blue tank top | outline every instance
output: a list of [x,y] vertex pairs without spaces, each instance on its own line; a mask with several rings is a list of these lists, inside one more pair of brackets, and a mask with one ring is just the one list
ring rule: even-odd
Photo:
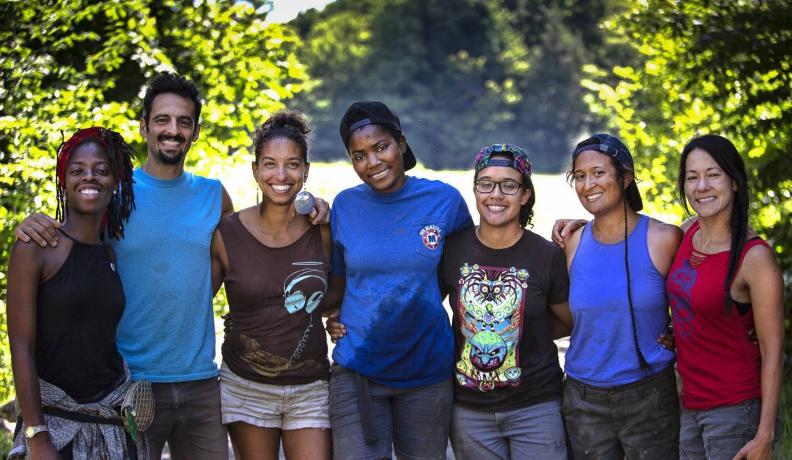
[[650,257],[647,241],[649,218],[641,215],[638,223],[628,237],[631,286],[639,346],[652,371],[648,374],[641,369],[634,343],[628,297],[623,242],[604,244],[597,241],[592,232],[590,223],[586,225],[570,268],[570,289],[569,304],[574,324],[565,361],[565,372],[574,379],[596,387],[613,387],[634,382],[666,368],[674,360],[674,354],[657,344],[656,339],[666,328],[669,318],[664,276],[656,269]]
[[125,228],[125,239],[110,241],[116,253],[127,302],[117,333],[118,349],[128,363],[133,379],[147,379],[154,382],[176,382],[206,379],[218,374],[214,361],[215,341],[212,301],[210,243],[221,214],[221,182],[186,173],[172,180],[156,179],[139,168],[134,171],[134,189],[136,205]]

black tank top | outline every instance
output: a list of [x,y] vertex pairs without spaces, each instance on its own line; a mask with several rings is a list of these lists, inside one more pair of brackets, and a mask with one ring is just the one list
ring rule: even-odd
[[73,241],[72,248],[63,265],[53,277],[41,283],[38,288],[36,338],[36,362],[38,377],[61,388],[79,404],[100,400],[119,384],[123,376],[123,361],[116,347],[116,329],[124,309],[125,299],[120,279],[106,246],[85,244],[75,240],[61,231],[67,237]]

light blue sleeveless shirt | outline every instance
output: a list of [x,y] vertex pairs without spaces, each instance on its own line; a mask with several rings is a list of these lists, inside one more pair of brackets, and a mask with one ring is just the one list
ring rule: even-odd
[[572,378],[592,386],[613,387],[634,382],[666,368],[674,360],[674,354],[657,344],[656,339],[666,328],[669,318],[664,276],[658,272],[650,258],[647,241],[649,218],[641,215],[638,223],[628,238],[629,264],[637,334],[639,345],[652,371],[648,374],[641,370],[633,338],[628,299],[624,252],[624,243],[602,244],[594,238],[590,224],[586,225],[570,268],[570,289],[569,304],[574,324],[570,340],[570,346],[565,357],[565,371]]
[[198,380],[216,376],[218,372],[214,362],[215,342],[212,301],[210,245],[214,230],[220,218],[222,195],[220,182],[186,173],[173,180],[156,179],[139,168],[134,171],[135,209],[125,227],[125,238],[119,241],[110,240],[117,255],[118,269],[122,280],[127,302],[117,333],[117,342],[119,350],[128,363],[133,379],[147,379],[153,382],[176,382]]

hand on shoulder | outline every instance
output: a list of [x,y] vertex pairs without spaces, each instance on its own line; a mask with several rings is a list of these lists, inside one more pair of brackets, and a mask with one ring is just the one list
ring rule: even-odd
[[557,219],[554,224],[552,231],[552,241],[563,249],[566,243],[566,239],[578,230],[585,226],[587,222],[586,220],[578,219]]
[[62,223],[54,219],[41,213],[35,213],[26,217],[15,229],[15,235],[18,240],[25,242],[33,241],[41,247],[56,246],[58,241],[58,234],[57,229],[61,227]]

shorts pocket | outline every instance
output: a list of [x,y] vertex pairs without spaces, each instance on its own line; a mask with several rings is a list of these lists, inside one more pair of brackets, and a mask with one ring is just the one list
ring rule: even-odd
[[250,387],[250,382],[234,374],[229,375],[221,372],[220,379],[220,386],[221,406],[227,408],[239,408],[245,405]]

